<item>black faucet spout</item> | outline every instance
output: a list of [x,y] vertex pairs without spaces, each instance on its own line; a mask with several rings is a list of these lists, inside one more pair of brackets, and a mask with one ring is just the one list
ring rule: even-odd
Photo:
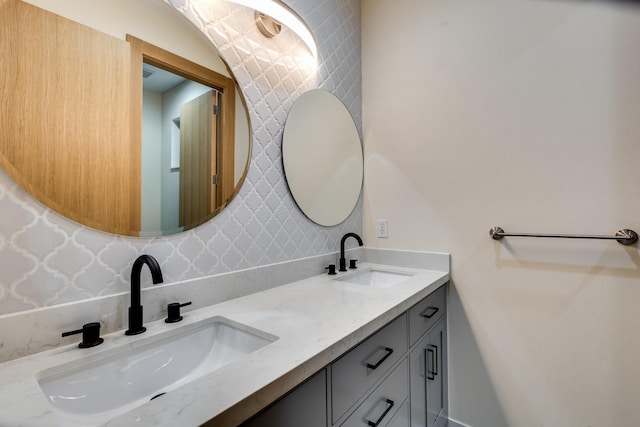
[[132,268],[131,277],[131,304],[129,308],[129,327],[125,334],[128,335],[136,335],[147,331],[143,324],[143,308],[141,304],[141,292],[140,279],[142,267],[146,264],[151,272],[153,284],[163,283],[163,279],[160,267],[156,259],[149,255],[140,255],[135,261]]
[[342,271],[347,271],[346,267],[345,248],[345,242],[350,236],[356,239],[359,245],[359,246],[363,246],[363,242],[360,236],[355,233],[347,233],[341,238],[340,249],[339,271],[344,272]]

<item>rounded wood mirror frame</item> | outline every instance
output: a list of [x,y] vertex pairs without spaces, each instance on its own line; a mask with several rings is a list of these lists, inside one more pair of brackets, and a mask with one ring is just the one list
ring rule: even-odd
[[[0,54],[3,59],[0,69],[0,117],[4,123],[0,130],[0,166],[24,189],[43,204],[74,221],[105,232],[129,236],[151,236],[183,231],[206,222],[220,212],[237,193],[243,182],[249,165],[251,134],[246,107],[233,79],[206,69],[134,37],[123,40],[19,0],[0,0]],[[162,230],[143,232],[141,222],[142,98],[142,61],[159,66],[221,91],[223,111],[218,121],[225,135],[222,150],[233,151],[234,125],[228,110],[235,111],[234,103],[242,107],[247,118],[240,123],[248,129],[241,131],[248,137],[244,169],[235,173],[241,177],[225,182],[210,176],[207,181],[218,186],[215,206],[205,215],[166,232]],[[220,179],[225,169],[233,170],[234,158],[220,156],[217,162]],[[187,20],[174,10],[177,19]],[[158,7],[171,8],[161,1]]]

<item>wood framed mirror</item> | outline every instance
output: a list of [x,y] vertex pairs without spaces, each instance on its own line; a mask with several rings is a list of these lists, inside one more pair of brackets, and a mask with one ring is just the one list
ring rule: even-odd
[[[4,124],[0,131],[0,165],[15,181],[40,202],[70,219],[99,230],[120,235],[149,237],[170,234],[192,228],[209,220],[224,208],[239,189],[246,174],[250,155],[249,119],[243,99],[229,70],[212,70],[134,36],[119,38],[19,0],[0,0],[0,95],[6,100],[0,107],[0,116]],[[186,150],[192,144],[180,143],[179,166],[171,168],[171,149],[167,147],[164,123],[157,141],[161,172],[145,180],[145,141],[150,134],[143,123],[143,64],[161,68],[209,89],[209,101],[199,101],[207,107],[202,117],[186,120],[208,124],[189,134],[180,113],[176,115],[181,129],[179,140],[200,135],[209,142],[196,150]],[[165,185],[165,180],[173,190],[155,190],[159,197],[145,196],[146,189]],[[158,0],[153,11],[172,7]],[[142,3],[152,4],[153,0],[131,1],[137,8]],[[237,148],[239,137],[245,146]],[[123,0],[116,5],[103,7],[122,7]],[[210,55],[220,55],[212,47]]]

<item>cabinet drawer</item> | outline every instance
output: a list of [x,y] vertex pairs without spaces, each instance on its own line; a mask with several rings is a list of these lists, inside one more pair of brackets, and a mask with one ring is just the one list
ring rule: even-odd
[[386,427],[410,427],[410,419],[409,402],[408,398],[400,408],[393,418]]
[[354,412],[342,425],[342,427],[367,427],[373,425],[381,427],[387,426],[391,420],[395,420],[396,412],[402,408],[408,396],[408,367],[406,359],[371,393],[371,394]]
[[446,312],[446,285],[444,285],[412,307],[409,311],[409,331],[410,345],[412,345],[430,328],[435,325],[437,320]]
[[392,366],[403,357],[407,349],[407,336],[406,315],[405,313],[389,324],[333,363],[331,371],[332,418],[334,423],[370,388],[389,371]]

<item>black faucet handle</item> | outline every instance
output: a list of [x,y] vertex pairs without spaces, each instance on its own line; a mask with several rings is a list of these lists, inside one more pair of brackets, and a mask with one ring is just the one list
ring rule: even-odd
[[100,337],[100,328],[101,326],[99,322],[91,322],[83,325],[81,329],[61,333],[61,336],[64,337],[77,334],[82,333],[82,341],[78,344],[79,348],[88,348],[96,346],[102,343],[104,339]]
[[328,272],[329,275],[336,275],[336,265],[334,264],[330,264],[329,266],[325,268]]
[[176,302],[168,304],[167,309],[167,317],[165,320],[166,323],[175,323],[181,321],[183,318],[180,311],[181,307],[187,306],[192,304],[192,302],[181,303]]
[[350,259],[349,268],[352,269],[357,269],[357,265],[356,264],[358,260],[354,259]]

